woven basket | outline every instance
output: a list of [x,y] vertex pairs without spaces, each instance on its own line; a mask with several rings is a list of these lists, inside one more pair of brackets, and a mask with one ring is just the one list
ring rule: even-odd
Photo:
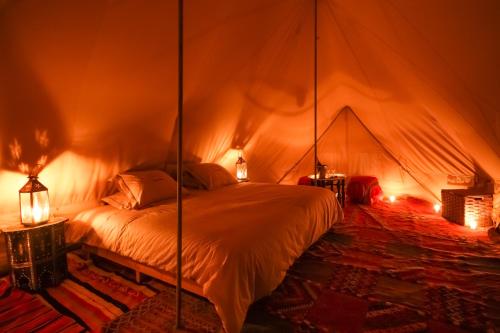
[[464,190],[457,190],[445,189],[441,191],[442,201],[442,216],[452,222],[462,225],[467,225],[473,227],[487,227],[493,225],[491,217],[493,202],[493,198],[492,194],[480,194],[473,190],[468,189]]

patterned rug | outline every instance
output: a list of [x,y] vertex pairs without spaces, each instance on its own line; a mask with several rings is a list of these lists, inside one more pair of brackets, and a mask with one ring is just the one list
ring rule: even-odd
[[[475,231],[447,222],[432,212],[432,207],[417,201],[401,200],[394,204],[380,203],[373,207],[357,206],[346,206],[344,223],[336,225],[296,261],[279,287],[269,296],[255,303],[248,312],[243,332],[370,332],[374,333],[433,332],[451,333],[460,332],[500,332],[500,244],[495,244],[489,239],[485,230]],[[0,280],[0,332],[72,332],[89,331],[126,332],[169,332],[173,330],[175,299],[174,288],[151,278],[140,285],[133,281],[133,272],[101,260],[95,264],[70,254],[68,258],[70,277],[59,286],[34,295],[11,288],[7,279]],[[217,332],[220,328],[220,323],[211,304],[205,300],[186,293],[183,299],[183,319],[190,332]]]
[[344,223],[336,225],[298,260],[289,271],[284,281],[272,295],[260,301],[253,306],[247,319],[247,325],[279,331],[307,332],[500,332],[500,246],[489,241],[486,230],[476,231],[447,222],[432,212],[432,207],[410,200],[403,200],[394,204],[380,203],[373,207],[359,206],[346,206]]
[[[0,332],[62,332],[66,333],[79,332],[170,332],[175,321],[175,288],[154,279],[146,279],[141,285],[134,282],[134,272],[103,260],[98,260],[95,265],[92,261],[87,261],[70,252],[68,256],[68,265],[69,277],[58,286],[46,289],[36,294],[32,294],[12,288],[9,277],[0,280]],[[183,296],[183,317],[186,328],[192,331],[216,332],[221,325],[212,305],[205,300],[187,294]]]

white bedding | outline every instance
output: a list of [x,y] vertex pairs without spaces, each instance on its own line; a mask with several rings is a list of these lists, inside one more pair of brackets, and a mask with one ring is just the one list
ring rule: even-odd
[[[203,294],[214,304],[226,331],[231,333],[240,331],[248,308],[252,302],[267,295],[279,285],[292,263],[333,224],[342,220],[342,211],[333,193],[324,189],[314,187],[248,183],[224,187],[216,190],[188,196],[183,201],[183,276],[197,282],[203,289]],[[176,208],[174,200],[163,204],[140,210],[121,210],[108,206],[101,206],[81,213],[68,226],[66,237],[69,242],[80,242],[105,249],[168,272],[176,272]]]

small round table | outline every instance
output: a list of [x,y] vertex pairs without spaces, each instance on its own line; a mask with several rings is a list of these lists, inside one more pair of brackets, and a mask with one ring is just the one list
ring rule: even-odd
[[343,208],[345,205],[345,181],[346,177],[345,174],[335,173],[329,177],[321,178],[315,178],[313,174],[308,176],[312,181],[313,186],[323,187],[324,188],[328,186],[331,190],[335,192],[333,187],[336,187],[337,198]]
[[52,219],[48,222],[37,226],[29,227],[22,226],[20,222],[16,225],[10,225],[1,228],[6,241],[8,258],[11,268],[11,275],[13,283],[17,287],[34,291],[47,287],[55,286],[61,282],[67,275],[67,269],[66,254],[64,234],[64,223],[69,220],[64,217],[57,217]]

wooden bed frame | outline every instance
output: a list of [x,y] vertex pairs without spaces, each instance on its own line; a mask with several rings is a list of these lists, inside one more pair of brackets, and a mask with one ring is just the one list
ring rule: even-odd
[[[131,269],[135,271],[135,278],[138,283],[141,283],[141,274],[147,275],[172,285],[176,286],[176,277],[173,273],[166,272],[154,267],[143,264],[131,259],[101,248],[85,245],[83,243],[81,248],[88,256],[93,255],[100,257]],[[201,297],[205,297],[203,294],[203,288],[193,280],[182,278],[182,288]]]

